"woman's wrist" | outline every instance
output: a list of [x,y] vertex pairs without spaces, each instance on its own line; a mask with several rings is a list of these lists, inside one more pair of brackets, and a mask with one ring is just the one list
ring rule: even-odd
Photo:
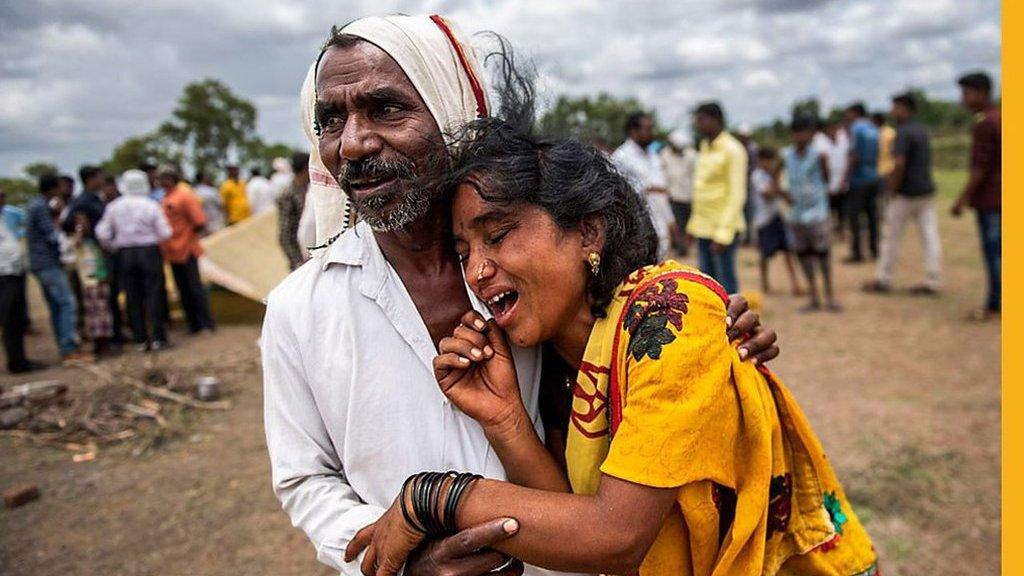
[[410,530],[422,537],[440,537],[449,535],[457,531],[455,521],[460,502],[473,484],[482,477],[476,474],[450,471],[445,473],[433,472],[423,472],[409,477],[404,484],[398,498],[404,522]]
[[525,438],[536,437],[536,433],[531,419],[521,404],[508,412],[507,416],[485,426],[484,431],[489,443],[496,448],[519,445]]

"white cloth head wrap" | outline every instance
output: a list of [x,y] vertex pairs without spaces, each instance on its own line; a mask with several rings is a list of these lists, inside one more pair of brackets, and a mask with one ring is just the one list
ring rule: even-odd
[[[365,39],[391,56],[405,73],[424,101],[442,133],[447,134],[465,123],[489,114],[489,100],[481,65],[463,34],[454,24],[438,15],[370,17],[354,21],[343,28],[342,32]],[[311,146],[310,161],[310,193],[315,217],[317,245],[321,245],[355,222],[347,198],[334,178],[323,165],[318,150],[318,138],[314,126],[316,61],[309,69],[300,95],[304,130]]]
[[145,196],[151,193],[148,175],[144,172],[136,169],[131,169],[124,172],[121,178],[119,189],[124,195],[139,196]]

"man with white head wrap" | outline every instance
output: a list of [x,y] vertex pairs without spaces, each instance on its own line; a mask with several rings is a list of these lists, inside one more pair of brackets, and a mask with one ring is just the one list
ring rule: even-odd
[[149,196],[151,191],[148,176],[140,170],[128,170],[122,176],[120,186],[122,194],[108,205],[95,230],[96,237],[105,248],[115,253],[118,260],[119,282],[125,288],[128,317],[135,343],[140,349],[163,348],[167,343],[163,288],[165,280],[163,259],[159,245],[170,237],[172,232],[161,205]]
[[[391,503],[407,476],[427,469],[456,469],[501,479],[507,476],[480,426],[449,403],[438,388],[431,368],[439,340],[453,333],[467,309],[488,312],[467,290],[451,237],[450,208],[439,187],[447,165],[439,160],[449,133],[471,119],[488,116],[490,105],[479,64],[458,29],[440,16],[367,17],[334,31],[318,61],[310,69],[301,93],[305,129],[312,145],[309,198],[316,214],[317,241],[323,247],[270,294],[262,336],[266,429],[275,492],[295,524],[304,530],[316,546],[319,560],[348,574],[358,574],[359,560],[344,564],[342,553],[355,532],[376,520]],[[523,568],[486,547],[518,529],[500,518],[451,538],[431,543],[411,557],[404,574],[485,574],[515,574]],[[540,375],[539,349],[513,350],[524,401],[539,435],[538,387]],[[774,334],[764,331],[765,337],[749,347],[773,355]],[[352,226],[356,207],[362,221]]]
[[[488,102],[478,63],[457,29],[440,17],[392,16],[360,19],[333,33],[325,51],[309,71],[302,93],[303,123],[311,143],[309,200],[314,204],[318,244],[329,244],[270,293],[262,337],[266,428],[275,491],[292,520],[315,543],[319,560],[347,574],[359,574],[359,562],[343,563],[344,548],[356,531],[376,520],[393,499],[406,477],[424,469],[447,468],[472,471],[499,478],[506,477],[480,426],[449,403],[437,387],[431,365],[439,339],[452,333],[466,309],[485,309],[470,299],[450,238],[449,207],[425,181],[443,175],[444,166],[429,160],[445,145],[442,134],[487,113]],[[462,549],[454,538],[430,545],[407,565],[406,574],[427,574],[431,566],[455,574],[485,574],[506,564],[506,557],[482,548],[507,535],[501,518],[470,533]],[[525,399],[532,414],[537,415],[538,350],[515,351]],[[348,197],[361,209],[364,220],[354,226]],[[499,573],[516,574],[523,568],[515,562]]]
[[[344,27],[343,33],[365,39],[381,49],[397,62],[422,99],[442,134],[450,134],[467,122],[486,116],[491,107],[480,64],[455,24],[437,15],[427,16],[403,16],[373,17],[357,20]],[[334,175],[324,165],[318,150],[318,127],[315,118],[316,91],[315,80],[318,61],[309,68],[300,96],[305,134],[312,145],[310,163],[311,193],[317,223],[317,243],[321,244],[355,223],[355,215],[348,199]]]

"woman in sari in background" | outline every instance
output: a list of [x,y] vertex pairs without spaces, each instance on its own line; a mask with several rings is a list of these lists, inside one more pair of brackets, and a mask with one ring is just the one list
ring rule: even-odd
[[[478,121],[456,164],[453,218],[456,243],[471,290],[491,309],[493,320],[469,311],[451,338],[443,340],[434,367],[442,392],[464,412],[480,422],[506,470],[509,483],[450,473],[413,475],[382,519],[358,533],[347,551],[350,560],[366,547],[362,567],[365,574],[395,574],[422,539],[503,516],[514,535],[496,548],[531,565],[576,572],[678,576],[683,575],[769,574],[851,576],[877,575],[875,552],[807,421],[786,387],[769,370],[742,361],[724,333],[726,293],[712,278],[674,261],[656,262],[657,239],[642,201],[600,153],[574,140],[540,140],[495,120]],[[572,399],[556,426],[566,431],[566,444],[549,452],[522,405],[508,342],[525,347],[545,342],[577,373],[568,383]]]

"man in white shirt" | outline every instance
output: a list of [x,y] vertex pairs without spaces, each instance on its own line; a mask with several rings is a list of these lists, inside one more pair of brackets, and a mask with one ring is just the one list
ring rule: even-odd
[[[692,210],[692,196],[694,172],[697,157],[697,153],[693,146],[693,139],[686,131],[678,129],[671,132],[668,137],[668,145],[661,150],[659,154],[665,176],[671,206],[675,222],[675,232],[677,236],[684,237],[686,226]],[[688,251],[688,244],[683,238],[675,244],[681,256],[686,256]]]
[[269,179],[263,177],[259,168],[253,168],[251,171],[251,176],[246,185],[246,194],[250,207],[251,215],[254,216],[275,206],[275,199],[272,185]]
[[26,373],[44,368],[43,364],[26,359],[24,348],[24,337],[27,325],[26,304],[26,270],[24,250],[22,239],[25,234],[25,212],[19,208],[7,205],[5,191],[0,188],[0,329],[3,333],[3,347],[5,351],[7,368],[11,374]]
[[824,130],[817,133],[814,138],[813,145],[826,154],[829,173],[828,189],[830,208],[834,215],[834,230],[842,236],[846,219],[843,208],[847,192],[847,186],[844,178],[846,173],[849,154],[850,143],[846,131],[840,122],[830,121],[824,125]]
[[108,205],[95,230],[96,237],[105,248],[116,254],[119,282],[126,292],[127,312],[135,343],[139,350],[160,350],[167,346],[165,295],[162,291],[165,285],[164,263],[159,244],[171,237],[171,228],[160,203],[152,199],[148,176],[140,170],[127,170],[121,178],[122,195]]
[[[265,393],[265,423],[275,491],[294,524],[304,530],[316,547],[318,559],[348,575],[358,575],[360,559],[345,564],[344,551],[355,532],[376,520],[392,502],[407,476],[421,471],[454,469],[505,479],[505,472],[478,424],[449,403],[436,384],[431,366],[439,340],[452,334],[467,309],[486,310],[469,294],[451,237],[450,210],[440,185],[446,165],[433,161],[445,145],[442,134],[490,111],[489,97],[471,48],[455,25],[438,16],[365,17],[333,32],[325,50],[308,72],[301,99],[311,146],[309,198],[315,212],[320,250],[270,294],[261,340]],[[485,547],[509,536],[500,519],[424,545],[408,561],[403,574],[512,575],[524,567]],[[538,406],[540,350],[515,349],[514,356],[532,426],[541,433]],[[749,344],[753,354],[777,354],[770,330]],[[350,200],[364,221],[344,232]],[[527,567],[528,574],[544,573]]]
[[656,154],[648,149],[654,140],[654,120],[648,113],[638,112],[628,116],[625,126],[626,140],[611,155],[612,162],[633,186],[637,193],[645,196],[659,242],[659,258],[667,258],[669,251],[676,222],[668,197],[668,191],[660,160]]

